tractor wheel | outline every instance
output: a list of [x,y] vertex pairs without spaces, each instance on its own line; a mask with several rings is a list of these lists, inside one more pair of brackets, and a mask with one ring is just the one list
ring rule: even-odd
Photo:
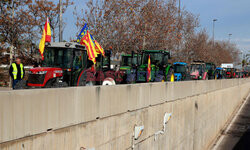
[[87,81],[85,85],[86,86],[94,86],[94,83],[91,81]]
[[54,79],[49,79],[51,80],[48,80],[44,87],[47,88],[52,88],[55,81]]
[[165,82],[165,80],[166,80],[164,75],[159,75],[155,78],[155,82]]
[[191,80],[191,78],[190,74],[187,74],[185,79],[183,80],[187,81]]
[[167,77],[167,81],[171,81],[171,83],[174,79],[174,70],[171,68],[170,67]]
[[20,81],[15,85],[14,89],[27,89],[27,83],[26,85],[27,81],[26,80],[22,80]]
[[68,84],[65,82],[57,82],[53,84],[52,87],[55,88],[59,88],[68,87]]
[[116,85],[115,80],[112,78],[109,77],[105,79],[104,80],[102,84],[103,85],[107,86],[108,85]]
[[90,72],[83,72],[79,78],[80,78],[77,84],[77,86],[94,86],[95,84],[95,82],[93,81],[87,81],[87,77],[90,76]]
[[206,75],[205,80],[208,80],[209,79],[208,75]]

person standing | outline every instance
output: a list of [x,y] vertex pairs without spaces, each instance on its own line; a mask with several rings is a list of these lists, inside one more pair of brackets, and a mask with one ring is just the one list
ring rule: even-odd
[[12,88],[15,89],[15,85],[24,78],[25,72],[23,64],[22,65],[21,60],[20,58],[16,58],[16,59],[15,63],[12,63],[9,70],[9,73],[12,79]]

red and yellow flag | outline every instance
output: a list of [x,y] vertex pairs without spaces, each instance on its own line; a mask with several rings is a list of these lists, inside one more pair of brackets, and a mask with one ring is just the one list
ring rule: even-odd
[[103,54],[101,55],[105,56],[105,52],[98,42],[96,40],[94,41],[95,43],[95,47],[97,54]]
[[85,47],[86,47],[89,59],[90,60],[92,60],[94,64],[96,63],[96,59],[95,58],[97,57],[97,53],[95,47],[95,45],[91,38],[89,31],[86,32],[88,33],[84,36],[80,42],[81,45],[85,45]]
[[150,56],[149,54],[148,60],[147,73],[147,81],[148,83],[151,79],[151,63]]
[[49,23],[49,20],[48,17],[43,30],[42,38],[39,45],[39,51],[42,57],[42,60],[44,60],[44,56],[43,55],[45,47],[45,43],[47,42],[51,42],[51,31]]

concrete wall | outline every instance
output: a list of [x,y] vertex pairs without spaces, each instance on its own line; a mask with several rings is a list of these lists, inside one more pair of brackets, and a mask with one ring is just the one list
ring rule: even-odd
[[[191,149],[198,150],[207,148],[212,141],[229,118],[232,113],[242,101],[249,93],[250,85],[250,79],[234,79],[230,80],[193,81],[169,83],[158,83],[95,87],[90,87],[51,89],[8,91],[0,92],[0,149],[60,149],[80,149],[80,147],[111,150],[130,149],[131,145],[134,125],[144,125],[145,128],[141,137],[136,142],[135,149],[163,150],[170,149]],[[165,133],[158,136],[154,141],[154,133],[162,129],[163,116],[165,112],[172,112],[172,117],[167,125],[167,129]]]

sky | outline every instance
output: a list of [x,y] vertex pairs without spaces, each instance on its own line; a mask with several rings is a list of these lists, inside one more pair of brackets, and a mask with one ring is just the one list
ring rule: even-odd
[[[205,28],[208,33],[212,38],[213,24],[213,19],[219,20],[215,22],[215,40],[225,40],[225,41],[229,40],[229,34],[232,34],[230,41],[236,44],[239,49],[245,53],[250,53],[250,0],[181,0],[181,7],[193,13],[194,14],[199,16],[200,24],[200,29]],[[70,40],[70,38],[76,38],[75,36],[79,29],[77,29],[75,25],[76,19],[73,15],[73,11],[75,6],[80,14],[82,8],[86,10],[86,2],[89,0],[74,0],[74,5],[69,7],[65,13],[63,17],[65,22],[67,22],[64,32],[63,38],[66,40]]]

